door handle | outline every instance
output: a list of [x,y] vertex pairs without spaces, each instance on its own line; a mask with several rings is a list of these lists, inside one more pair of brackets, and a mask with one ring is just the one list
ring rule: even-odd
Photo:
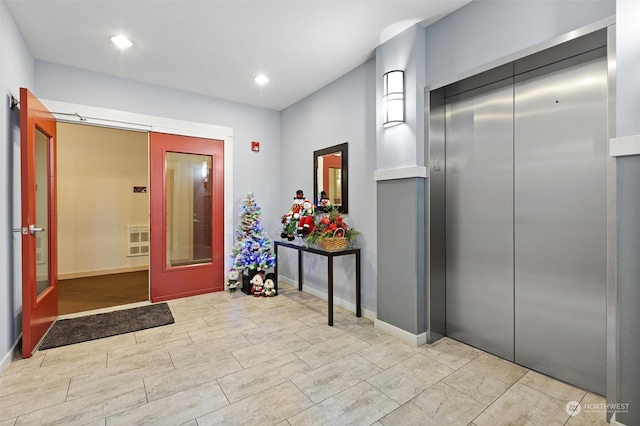
[[194,218],[193,221],[193,223],[199,223],[200,221],[199,220]]
[[31,235],[33,235],[37,232],[42,232],[46,230],[43,228],[38,228],[34,226],[36,225],[29,225],[29,231]]

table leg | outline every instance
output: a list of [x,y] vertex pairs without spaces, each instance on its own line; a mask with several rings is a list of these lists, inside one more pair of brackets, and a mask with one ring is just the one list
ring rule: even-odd
[[360,253],[356,251],[356,316],[361,318],[361,288],[360,267]]
[[333,327],[333,255],[327,256],[328,262],[328,320],[328,325]]
[[278,279],[278,245],[274,243],[274,256],[275,260],[274,267],[274,276],[276,293],[276,295],[278,291],[277,287]]
[[302,257],[303,252],[300,250],[298,250],[298,275],[299,291],[302,291],[303,285],[303,255]]

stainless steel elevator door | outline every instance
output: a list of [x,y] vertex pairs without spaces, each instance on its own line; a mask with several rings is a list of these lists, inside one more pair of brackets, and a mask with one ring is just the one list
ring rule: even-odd
[[515,362],[602,395],[605,395],[606,349],[606,189],[607,121],[607,64],[604,49],[584,54],[516,77],[515,92],[515,143],[514,147],[515,171]]
[[510,360],[514,359],[513,320],[514,313],[513,291],[513,80],[509,78],[447,99],[445,124],[446,130],[446,334],[454,338]]

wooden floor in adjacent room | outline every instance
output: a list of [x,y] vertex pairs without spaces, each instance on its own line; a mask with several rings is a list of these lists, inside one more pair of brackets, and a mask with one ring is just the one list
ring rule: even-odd
[[58,281],[59,299],[58,315],[62,315],[116,306],[140,302],[149,301],[148,284],[148,270],[124,273],[62,280]]

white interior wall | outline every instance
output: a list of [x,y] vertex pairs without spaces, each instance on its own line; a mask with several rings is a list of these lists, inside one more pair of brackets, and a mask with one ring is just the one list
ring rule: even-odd
[[58,141],[57,158],[58,260],[58,273],[60,279],[147,269],[149,261],[148,256],[127,257],[127,225],[149,225],[149,193],[133,193],[133,186],[148,186],[148,133],[77,124],[59,123],[57,130]]

